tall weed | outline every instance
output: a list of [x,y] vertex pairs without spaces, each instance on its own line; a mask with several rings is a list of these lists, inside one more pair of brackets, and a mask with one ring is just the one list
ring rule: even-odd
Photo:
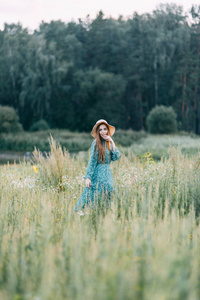
[[62,148],[58,143],[58,146],[51,135],[49,142],[50,144],[50,152],[44,156],[44,154],[40,151],[35,148],[35,149],[33,153],[33,162],[37,164],[39,174],[40,178],[42,181],[46,186],[50,186],[59,190],[60,192],[63,188],[63,175],[68,173],[68,172],[70,168],[70,162],[71,164],[73,160],[74,159],[70,158],[69,152]]

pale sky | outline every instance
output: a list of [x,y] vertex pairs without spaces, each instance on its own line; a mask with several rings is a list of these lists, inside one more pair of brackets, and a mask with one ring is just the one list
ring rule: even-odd
[[191,8],[192,4],[200,5],[200,0],[176,0],[172,1],[152,0],[121,0],[123,1],[115,0],[0,0],[0,29],[3,29],[4,23],[15,23],[20,22],[25,27],[27,27],[32,30],[37,29],[42,20],[48,22],[52,20],[61,20],[65,22],[76,21],[80,18],[83,19],[89,14],[92,19],[95,18],[97,13],[101,10],[103,11],[106,17],[112,16],[114,18],[118,18],[119,14],[125,17],[131,16],[135,12],[141,13],[152,12],[159,3],[175,3],[183,6],[185,13]]

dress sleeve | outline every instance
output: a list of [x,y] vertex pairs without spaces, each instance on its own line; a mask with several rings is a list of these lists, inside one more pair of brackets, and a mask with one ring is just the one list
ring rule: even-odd
[[91,149],[89,162],[87,167],[86,174],[84,177],[85,179],[87,178],[91,179],[95,169],[97,165],[97,160],[95,152],[95,146],[96,142],[95,140],[92,144]]
[[115,161],[120,158],[121,155],[117,147],[115,147],[115,152],[112,148],[111,151],[111,160],[114,161]]

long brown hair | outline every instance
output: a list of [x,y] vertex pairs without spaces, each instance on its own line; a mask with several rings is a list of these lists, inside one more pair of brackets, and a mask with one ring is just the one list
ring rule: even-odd
[[105,149],[103,145],[103,140],[100,135],[99,130],[100,125],[104,124],[107,128],[109,137],[110,135],[109,127],[106,124],[102,123],[101,124],[100,123],[96,129],[96,138],[95,153],[97,153],[97,148],[98,150],[98,160],[100,161],[102,160],[105,165],[105,151],[106,147],[109,151],[109,152],[111,151],[110,142],[111,141],[105,141]]

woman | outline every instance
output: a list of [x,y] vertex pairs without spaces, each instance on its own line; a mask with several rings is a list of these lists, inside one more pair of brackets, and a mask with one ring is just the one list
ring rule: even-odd
[[83,191],[74,209],[75,211],[79,211],[81,215],[83,214],[81,210],[84,209],[85,205],[89,205],[95,207],[97,204],[102,206],[103,202],[105,203],[107,199],[109,205],[112,190],[113,192],[114,184],[113,179],[110,167],[111,160],[114,161],[120,158],[120,153],[111,137],[115,131],[115,127],[108,124],[105,120],[102,119],[97,121],[92,130],[91,134],[95,139],[91,147],[90,159],[88,165],[85,177],[86,181],[86,186]]

